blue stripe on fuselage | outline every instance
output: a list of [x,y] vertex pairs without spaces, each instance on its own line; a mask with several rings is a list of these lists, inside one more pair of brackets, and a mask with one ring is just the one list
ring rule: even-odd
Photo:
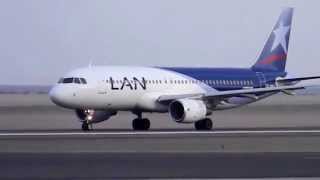
[[[250,86],[255,88],[260,87],[265,87],[266,83],[261,84],[260,80],[257,76],[256,72],[251,69],[241,68],[198,68],[176,67],[161,67],[159,68],[182,74],[190,77],[194,79],[202,81],[208,85],[213,88],[221,91],[226,90],[231,90],[240,89]],[[275,78],[280,77],[286,76],[286,73],[280,72],[264,72],[263,74],[265,78],[266,82],[270,82],[274,83]]]

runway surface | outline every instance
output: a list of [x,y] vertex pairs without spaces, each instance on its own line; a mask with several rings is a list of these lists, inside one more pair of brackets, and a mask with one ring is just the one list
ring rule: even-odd
[[0,95],[0,170],[1,168],[0,179],[72,179],[159,178],[236,178],[295,177],[320,177],[320,97],[300,97],[280,96],[250,106],[228,111],[215,112],[213,116],[215,124],[215,129],[211,131],[194,131],[192,125],[182,125],[174,122],[165,114],[145,114],[151,119],[152,127],[150,131],[146,132],[140,131],[136,132],[131,130],[131,121],[135,115],[122,112],[108,121],[95,125],[93,131],[85,133],[79,130],[80,125],[77,121],[73,111],[66,110],[56,107],[48,101],[47,96],[10,96]]
[[[272,97],[247,106],[235,109],[223,111],[215,111],[211,117],[213,119],[215,128],[265,128],[320,128],[320,122],[318,117],[320,117],[320,96],[288,96],[282,95]],[[81,126],[74,112],[70,110],[60,108],[51,103],[47,95],[0,95],[0,130],[55,130],[70,129],[75,130],[80,129]],[[143,115],[151,120],[151,130],[174,130],[176,129],[191,130],[195,129],[192,124],[181,124],[173,122],[167,114],[153,114],[147,113]],[[137,117],[131,113],[123,112],[119,112],[118,115],[113,117],[107,121],[94,125],[94,129],[101,130],[131,130],[131,124],[133,119]]]
[[320,139],[320,130],[230,130],[201,132],[189,131],[153,131],[149,132],[115,131],[111,132],[100,131],[87,133],[71,130],[65,131],[48,131],[10,132],[0,133],[0,167],[3,173],[0,174],[0,179],[7,178],[20,178],[43,179],[49,177],[53,179],[70,178],[74,179],[111,178],[192,178],[233,178],[237,177],[246,178],[285,177],[320,177],[320,147],[318,143]]
[[52,179],[64,178],[65,179],[98,179],[109,178],[113,179],[118,178],[183,178],[236,178],[240,177],[244,178],[259,177],[301,177],[320,176],[320,166],[319,153],[259,153],[245,154],[205,153],[178,153],[100,153],[96,154],[90,153],[56,154],[25,154],[0,154],[1,168],[1,178],[13,178],[20,177],[36,179],[47,178],[48,176]]

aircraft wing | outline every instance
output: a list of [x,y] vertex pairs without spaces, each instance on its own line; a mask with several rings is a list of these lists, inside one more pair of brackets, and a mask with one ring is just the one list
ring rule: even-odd
[[248,96],[257,94],[261,93],[280,92],[280,91],[293,90],[303,89],[306,87],[304,86],[299,86],[293,85],[295,86],[282,86],[274,87],[258,88],[246,89],[236,90],[222,91],[218,91],[210,92],[203,94],[191,94],[171,95],[164,95],[159,97],[158,100],[160,102],[172,101],[173,100],[187,98],[196,98],[209,99],[214,98],[218,99],[237,96]]
[[159,102],[163,102],[170,101],[178,99],[190,98],[201,97],[202,97],[206,94],[181,94],[177,95],[164,95],[160,96],[157,100]]
[[294,90],[303,89],[306,87],[304,86],[280,86],[276,87],[269,87],[263,88],[245,89],[238,90],[222,91],[210,93],[208,93],[203,97],[206,98],[215,98],[213,97],[221,98],[237,96],[255,95],[256,94],[263,93],[278,92],[288,90]]

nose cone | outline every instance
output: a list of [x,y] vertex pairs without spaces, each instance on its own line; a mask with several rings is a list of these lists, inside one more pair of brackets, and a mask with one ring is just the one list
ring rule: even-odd
[[58,105],[62,104],[60,103],[63,102],[63,94],[60,90],[59,92],[59,88],[57,88],[56,86],[52,88],[49,92],[49,96],[52,102]]
[[64,88],[58,85],[58,86],[53,87],[50,91],[49,94],[49,98],[50,96],[51,101],[57,105],[64,107],[68,107],[68,105],[70,101],[70,93],[68,93],[67,89]]

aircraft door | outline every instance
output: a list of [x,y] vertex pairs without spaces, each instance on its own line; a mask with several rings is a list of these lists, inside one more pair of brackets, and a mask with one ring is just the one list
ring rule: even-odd
[[265,75],[261,72],[256,72],[256,75],[259,83],[259,87],[265,87],[266,85],[266,80]]

